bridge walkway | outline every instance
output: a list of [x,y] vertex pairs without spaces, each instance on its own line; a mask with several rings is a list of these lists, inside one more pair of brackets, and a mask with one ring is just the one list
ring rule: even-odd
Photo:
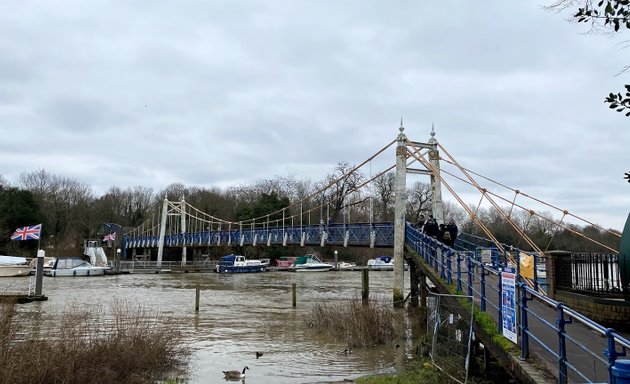
[[[611,382],[609,368],[617,357],[622,356],[624,348],[630,348],[628,340],[629,334],[609,330],[582,315],[534,290],[522,281],[517,287],[517,323],[519,327],[518,344],[514,344],[514,350],[508,351],[512,364],[530,366],[520,369],[531,371],[532,366],[543,366],[556,382],[567,383],[596,383]],[[502,334],[502,317],[500,272],[470,257],[457,252],[407,226],[407,244],[410,249],[417,253],[434,284],[439,285],[442,292],[452,292],[447,286],[459,288],[460,292],[473,296],[477,308],[489,314],[497,323],[497,333]],[[549,376],[529,373],[532,382],[549,383]]]

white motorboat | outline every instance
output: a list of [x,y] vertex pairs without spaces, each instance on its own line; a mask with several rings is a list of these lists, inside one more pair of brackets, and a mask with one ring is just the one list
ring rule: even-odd
[[392,270],[393,272],[394,266],[394,259],[389,256],[377,256],[376,258],[368,260],[367,265],[369,269],[378,270]]
[[25,276],[30,275],[32,268],[27,259],[23,257],[9,256],[0,256],[0,277],[8,277]]
[[314,254],[307,254],[299,257],[294,261],[292,266],[288,268],[289,271],[300,272],[322,272],[331,270],[334,266],[331,264],[323,262]]
[[356,268],[356,263],[354,262],[347,262],[343,261],[338,263],[338,267],[336,267],[340,270],[352,270]]
[[48,271],[47,275],[52,277],[71,276],[101,276],[105,274],[106,267],[97,267],[84,260],[79,257],[63,257],[61,258],[56,258],[51,269]]

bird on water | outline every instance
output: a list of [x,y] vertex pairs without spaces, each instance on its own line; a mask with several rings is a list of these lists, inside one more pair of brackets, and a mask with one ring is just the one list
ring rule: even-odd
[[233,380],[236,379],[240,379],[245,377],[245,371],[249,369],[246,365],[242,371],[235,370],[227,371],[223,371],[226,380],[227,379]]
[[263,353],[261,352],[256,352],[255,355],[256,353],[256,357],[257,359],[261,357],[262,355],[263,357]]

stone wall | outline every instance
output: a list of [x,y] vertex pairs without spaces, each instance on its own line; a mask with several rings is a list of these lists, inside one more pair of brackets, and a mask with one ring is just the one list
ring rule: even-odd
[[627,330],[630,326],[630,303],[621,299],[612,299],[595,297],[577,293],[562,291],[556,291],[554,299],[577,311],[602,325],[620,330]]

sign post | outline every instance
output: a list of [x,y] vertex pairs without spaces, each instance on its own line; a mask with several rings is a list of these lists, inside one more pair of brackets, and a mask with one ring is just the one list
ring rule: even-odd
[[502,296],[501,300],[502,310],[502,335],[514,343],[518,343],[517,329],[516,324],[516,319],[515,280],[515,272],[501,272],[501,280]]

